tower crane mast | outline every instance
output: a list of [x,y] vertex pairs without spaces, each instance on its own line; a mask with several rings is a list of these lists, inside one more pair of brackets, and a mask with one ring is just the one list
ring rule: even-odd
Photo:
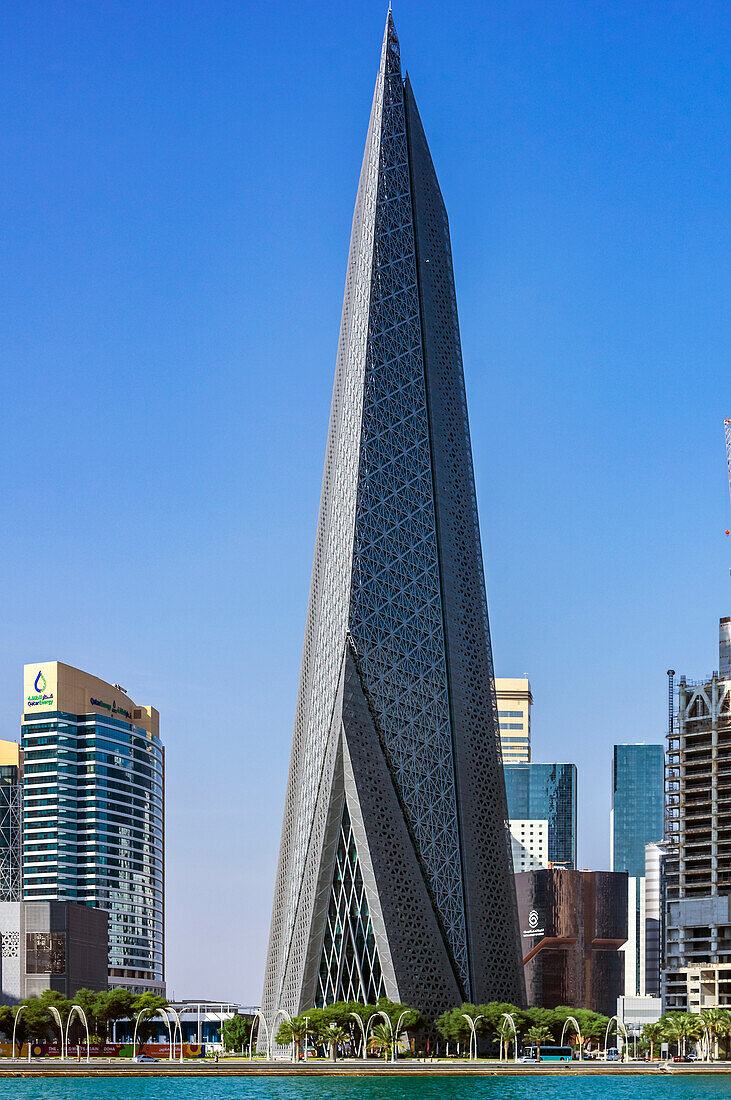
[[729,490],[731,495],[731,418],[726,418],[724,422],[727,462],[729,485]]
[[[729,491],[731,496],[731,418],[725,418],[724,422],[725,432],[726,451],[727,461],[727,466],[729,485]],[[731,532],[727,529],[725,533],[728,536]]]

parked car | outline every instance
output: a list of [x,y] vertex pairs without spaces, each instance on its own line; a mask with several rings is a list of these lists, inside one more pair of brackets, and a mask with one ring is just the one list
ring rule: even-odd
[[136,1063],[157,1063],[158,1059],[144,1054],[140,1054],[133,1057],[132,1061]]

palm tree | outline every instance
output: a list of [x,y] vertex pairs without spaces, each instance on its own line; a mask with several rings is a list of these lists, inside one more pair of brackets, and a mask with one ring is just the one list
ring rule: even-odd
[[334,1063],[337,1058],[337,1045],[350,1040],[351,1036],[349,1032],[341,1026],[337,1024],[331,1024],[321,1030],[318,1037],[324,1042],[330,1046],[331,1058]]
[[[726,1041],[731,1035],[731,1011],[724,1009],[717,1009],[718,1017],[715,1026],[715,1034]],[[728,1055],[728,1043],[724,1040],[724,1060],[726,1060]]]
[[509,1044],[511,1040],[514,1041],[515,1037],[512,1025],[509,1020],[503,1017],[497,1025],[497,1032],[500,1042],[500,1056],[502,1060],[503,1043],[505,1047],[505,1057],[508,1058]]
[[703,1025],[699,1016],[694,1013],[686,1013],[679,1014],[678,1026],[679,1032],[682,1037],[682,1054],[686,1055],[686,1043],[688,1039],[696,1039],[702,1035],[703,1031]]
[[315,1034],[313,1030],[302,1016],[297,1016],[291,1020],[282,1020],[275,1038],[275,1043],[280,1046],[284,1046],[294,1043],[295,1047],[295,1061],[299,1061],[302,1055],[302,1044],[306,1036]]
[[384,1050],[384,1060],[387,1060],[393,1045],[391,1026],[381,1022],[373,1027],[370,1042],[372,1050],[377,1051]]
[[666,1014],[660,1021],[663,1029],[664,1037],[669,1043],[675,1042],[677,1055],[685,1055],[687,1038],[697,1038],[702,1032],[702,1024],[699,1016],[693,1013],[677,1011]]
[[551,1041],[553,1036],[545,1026],[532,1026],[526,1033],[526,1038],[529,1043],[536,1046],[537,1052],[537,1060],[540,1061],[541,1059],[540,1051],[541,1045]]
[[712,1058],[718,1059],[718,1038],[719,1034],[723,1034],[726,1013],[720,1008],[712,1008],[701,1011],[700,1017],[707,1027],[711,1043],[713,1044],[713,1051],[709,1050],[709,1060]]
[[660,1022],[646,1024],[642,1029],[642,1036],[650,1045],[650,1059],[653,1060],[654,1056],[654,1046],[656,1042],[660,1043],[664,1035],[663,1028]]
[[680,1056],[680,1047],[681,1035],[676,1018],[678,1013],[664,1015],[659,1022],[662,1032],[662,1039],[669,1044],[676,1043],[676,1053]]

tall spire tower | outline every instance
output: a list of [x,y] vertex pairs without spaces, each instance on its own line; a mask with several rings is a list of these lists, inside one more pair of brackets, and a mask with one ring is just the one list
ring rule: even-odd
[[410,84],[402,79],[398,39],[389,9],[354,214],[263,999],[263,1011],[270,1021],[281,1007],[291,1013],[340,1000],[372,1001],[383,995],[419,1007],[429,1018],[463,1000],[523,1002],[524,994],[504,783],[499,750],[490,641],[447,216]]

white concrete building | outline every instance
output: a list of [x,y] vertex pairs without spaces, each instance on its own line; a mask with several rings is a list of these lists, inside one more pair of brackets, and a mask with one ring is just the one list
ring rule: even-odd
[[514,872],[518,873],[549,867],[548,854],[548,820],[510,820],[509,825],[511,837]]

